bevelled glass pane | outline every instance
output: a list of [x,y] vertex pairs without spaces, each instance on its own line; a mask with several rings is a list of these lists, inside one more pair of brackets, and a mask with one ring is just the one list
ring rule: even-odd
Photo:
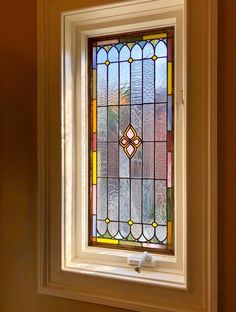
[[154,74],[155,64],[153,60],[152,59],[148,59],[143,61],[143,78],[144,76],[143,83],[143,103],[154,103]]
[[156,103],[161,102],[166,102],[167,100],[167,62],[166,58],[158,58],[155,62],[155,101]]
[[109,220],[113,221],[117,221],[118,219],[118,183],[118,179],[108,179],[108,216]]
[[140,223],[141,221],[141,183],[142,185],[141,180],[135,179],[131,179],[131,219],[133,222],[137,222]]
[[131,64],[131,104],[142,104],[142,61],[133,61]]
[[149,104],[147,105],[143,105],[143,141],[154,141],[154,116],[155,118],[154,110],[154,106],[153,104]]
[[107,147],[108,149],[108,177],[118,177],[118,164],[119,166],[118,159],[118,143],[108,143]]
[[153,221],[154,223],[155,216],[154,211],[155,213],[154,196],[154,180],[149,180],[143,179],[143,222],[151,224]]
[[108,66],[108,105],[118,105],[118,63],[113,63]]
[[107,143],[98,143],[97,146],[97,173],[98,177],[106,177],[107,175]]
[[126,154],[125,153],[122,147],[120,145],[119,150],[119,174],[121,178],[128,178],[129,176],[129,171],[130,161]]
[[107,141],[107,108],[105,107],[98,107],[97,110],[97,132],[98,130],[97,136],[97,140],[100,141]]
[[162,41],[159,41],[156,46],[155,49],[155,53],[158,57],[162,57],[167,56],[167,48],[166,44]]
[[100,219],[105,220],[105,219],[107,216],[107,179],[105,178],[98,178],[97,181],[97,218]]
[[166,179],[166,168],[167,164],[166,147],[166,142],[157,142],[159,143],[155,143],[155,178],[158,179]]
[[117,141],[118,139],[118,107],[116,106],[112,107],[108,107],[108,141]]
[[166,141],[167,137],[166,139],[167,132],[166,134],[166,119],[167,121],[166,114],[166,104],[156,104],[155,107],[155,140],[158,141]]
[[166,186],[166,181],[157,181],[159,180],[155,181],[155,218],[157,223],[160,224],[166,224],[167,220],[167,202],[166,191],[167,193]]
[[120,104],[122,105],[131,103],[130,102],[130,64],[127,62],[122,62],[124,63],[120,63]]
[[102,64],[97,66],[97,105],[100,106],[106,106],[107,104],[107,66],[104,64]]
[[154,143],[152,142],[144,142],[143,145],[143,177],[146,178],[154,178]]
[[120,179],[120,220],[126,222],[128,222],[130,219],[130,211],[129,207],[130,203],[130,180],[128,179]]
[[138,149],[134,156],[132,157],[131,162],[131,177],[134,178],[141,178],[142,176],[142,149]]

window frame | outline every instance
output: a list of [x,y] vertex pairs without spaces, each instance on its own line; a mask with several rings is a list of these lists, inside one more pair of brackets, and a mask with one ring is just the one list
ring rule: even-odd
[[[73,81],[73,76],[79,73],[75,69],[78,64],[71,66],[71,59],[75,59],[76,25],[76,20],[83,24],[83,14],[95,19],[100,17],[104,12],[108,12],[111,20],[120,12],[120,19],[137,9],[137,16],[143,15],[153,15],[153,9],[145,10],[147,4],[152,5],[158,11],[157,15],[172,11],[167,0],[139,0],[121,3],[77,11],[71,11],[62,14],[62,35],[67,34],[61,44],[62,56],[61,61],[63,65],[60,78],[60,62],[54,60],[51,52],[60,46],[58,18],[63,11],[73,9],[73,4],[61,0],[58,8],[53,8],[49,2],[39,0],[39,56],[38,70],[39,74],[39,209],[39,292],[49,294],[115,306],[141,311],[171,311],[189,311],[189,307],[203,311],[215,311],[216,301],[216,237],[216,153],[216,84],[216,53],[213,48],[216,48],[216,0],[201,1],[200,7],[205,8],[207,13],[204,20],[207,25],[209,43],[204,42],[208,52],[203,59],[209,61],[209,67],[205,68],[204,77],[210,78],[208,87],[203,87],[206,106],[205,111],[207,118],[202,121],[203,129],[207,131],[208,148],[205,143],[201,150],[203,155],[199,163],[205,158],[204,169],[206,178],[210,185],[200,187],[206,195],[200,199],[206,203],[207,212],[201,215],[203,223],[200,227],[206,233],[207,244],[200,244],[204,249],[197,263],[204,266],[202,276],[197,278],[191,267],[191,261],[184,247],[182,264],[176,268],[176,257],[157,255],[158,267],[157,273],[153,269],[145,271],[141,278],[126,265],[127,252],[120,252],[120,259],[111,251],[107,263],[102,249],[96,250],[93,246],[94,253],[87,258],[82,255],[87,260],[79,264],[73,242],[67,242],[75,231],[75,225],[78,220],[78,211],[71,219],[72,211],[63,209],[63,202],[66,202],[66,207],[72,207],[75,199],[69,196],[63,191],[70,189],[76,194],[80,194],[72,188],[78,184],[78,172],[73,173],[73,162],[70,154],[64,148],[70,149],[79,136],[83,137],[87,129],[82,120],[82,135],[76,126],[76,122],[74,118],[78,113],[68,114],[67,108],[73,103],[71,96],[75,89],[83,93],[86,88],[82,88]],[[131,281],[142,294],[139,299],[123,295],[127,292],[124,279],[128,286]],[[53,25],[49,18],[57,19],[56,37],[52,41],[54,46],[48,41],[52,38],[52,34],[46,35],[46,29],[52,30]],[[188,254],[193,256],[194,253],[186,235],[187,229],[183,227],[184,246],[188,244]],[[67,103],[63,108],[63,117],[61,121],[61,114],[59,84],[61,77],[63,81],[62,88],[62,103]],[[193,203],[189,199],[188,220],[193,221]],[[161,295],[147,304],[147,298],[152,298],[156,290]],[[95,262],[93,258],[99,254],[103,264]],[[187,99],[191,93],[191,83],[186,85],[188,90]],[[104,286],[105,293],[97,289],[100,284]],[[173,303],[168,302],[172,296],[177,296]],[[181,114],[182,109],[180,104],[176,114]],[[66,123],[72,125],[64,133]],[[180,1],[176,0],[171,4],[178,5]],[[61,148],[61,125],[63,143]],[[66,168],[68,175],[64,176],[65,164]],[[189,13],[192,7],[188,0]],[[192,31],[191,24],[187,18],[188,25]],[[88,291],[94,287],[93,295]],[[207,252],[206,246],[210,247],[210,253]],[[79,68],[83,78],[84,71]],[[86,79],[81,79],[81,83],[85,83]],[[54,97],[53,92],[57,95],[56,102]],[[188,169],[192,170],[192,166],[188,165]],[[193,234],[188,228],[188,234]],[[186,50],[190,54],[192,49]],[[86,241],[83,241],[85,250]],[[84,40],[78,42],[85,44]],[[183,302],[180,306],[178,300]],[[209,23],[206,22],[210,15]],[[72,131],[76,136],[71,136]],[[191,290],[196,288],[197,292]],[[200,135],[199,144],[202,138]],[[61,161],[63,165],[61,171]]]

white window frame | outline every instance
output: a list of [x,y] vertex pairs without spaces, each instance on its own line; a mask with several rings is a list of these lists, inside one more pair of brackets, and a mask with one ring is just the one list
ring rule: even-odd
[[[216,82],[216,20],[216,0],[199,1],[199,6],[207,10],[202,29],[206,32],[208,40],[202,43],[206,50],[200,54],[201,60],[202,79],[206,85],[200,85],[202,94],[198,112],[194,112],[189,103],[197,100],[192,90],[196,90],[197,83],[188,82],[186,73],[186,47],[184,37],[195,32],[188,18],[188,14],[193,6],[188,0],[183,7],[184,0],[137,0],[80,10],[72,10],[70,2],[63,6],[63,0],[59,1],[59,10],[49,10],[49,2],[45,1],[39,10],[39,244],[39,292],[131,309],[138,311],[196,311],[215,311],[216,303],[216,156]],[[88,196],[87,109],[88,105],[87,90],[87,38],[92,37],[139,30],[151,29],[166,26],[174,26],[177,37],[175,51],[175,99],[175,186],[175,256],[152,254],[156,266],[145,268],[140,275],[127,262],[128,256],[134,252],[88,246]],[[58,35],[53,42],[51,35],[46,35],[45,27],[50,30],[55,26],[50,23],[49,18],[61,15],[61,25],[57,22],[57,32],[61,28],[61,48]],[[197,162],[199,173],[195,178],[189,173],[194,172],[193,139],[201,152]],[[198,228],[187,227],[187,219],[191,224],[195,218],[202,218]],[[51,51],[58,55],[56,47],[61,49],[61,66],[52,56]],[[190,125],[189,120],[194,117],[201,128],[199,136],[194,133],[197,128],[196,124]],[[127,290],[129,283],[134,287],[136,296],[132,296]],[[200,248],[199,257],[193,260],[194,250]],[[193,268],[193,262],[202,274],[196,274]],[[58,85],[61,79],[61,102]],[[188,59],[187,68],[191,68],[192,62]],[[186,151],[189,157],[186,171]],[[190,56],[194,51],[188,48],[187,52]],[[193,200],[187,194],[191,189]],[[203,180],[209,182],[199,184]],[[62,70],[59,76],[60,65]],[[200,193],[195,192],[197,187]]]

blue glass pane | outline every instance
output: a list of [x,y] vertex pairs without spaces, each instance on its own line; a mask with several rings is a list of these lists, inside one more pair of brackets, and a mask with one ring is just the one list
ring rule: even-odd
[[120,221],[128,222],[130,219],[130,211],[128,207],[129,207],[130,201],[130,181],[127,179],[120,179]]
[[97,178],[97,218],[100,219],[105,220],[105,219],[107,216],[107,179],[105,178]]
[[98,107],[97,110],[97,140],[100,141],[107,141],[107,108],[105,107]]
[[130,64],[127,62],[123,62],[125,63],[120,63],[120,104],[129,104],[130,102]]
[[155,63],[152,59],[148,59],[143,61],[143,103],[154,103],[154,69]]
[[143,222],[151,224],[154,220],[155,217],[154,212],[155,207],[154,206],[154,180],[149,180],[143,179]]
[[118,179],[108,179],[108,217],[111,221],[114,220],[114,221],[118,220]]
[[[133,222],[137,222],[140,223],[141,221],[141,192],[142,194],[141,187],[141,180],[131,179],[131,219]],[[133,224],[132,228],[134,226]]]
[[107,55],[107,51],[103,48],[102,48],[98,51],[97,56],[97,63],[105,63],[105,60],[106,62],[108,56]]
[[143,58],[151,58],[154,54],[154,48],[152,44],[148,42],[144,47],[143,52]]
[[127,46],[123,46],[123,47],[120,51],[120,61],[125,61],[125,60],[127,61],[130,57],[130,50]]
[[135,44],[131,50],[131,58],[135,59],[133,60],[142,59],[142,52],[141,47],[137,44]]
[[109,142],[113,141],[117,141],[118,139],[118,106],[113,106],[115,107],[108,107],[108,140]]
[[167,48],[166,44],[162,41],[159,41],[155,48],[155,53],[158,57],[162,57],[167,56]]
[[114,47],[113,47],[109,50],[108,55],[108,60],[111,62],[117,62],[118,60],[118,50]]

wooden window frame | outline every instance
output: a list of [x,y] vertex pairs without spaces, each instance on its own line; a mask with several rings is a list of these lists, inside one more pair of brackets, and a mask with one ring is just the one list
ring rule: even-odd
[[[191,1],[168,0],[135,0],[81,10],[77,10],[73,1],[60,0],[56,8],[48,0],[39,0],[38,9],[39,43],[38,74],[39,72],[38,98],[39,186],[39,224],[38,229],[39,245],[39,292],[43,293],[130,309],[136,311],[216,311],[217,284],[216,279],[217,255],[216,208],[216,94],[217,0],[199,0],[197,11]],[[166,22],[172,18],[171,26],[176,12],[183,9],[184,2],[184,34],[192,40],[184,45],[184,67],[185,71],[184,80],[184,105],[181,104],[182,99],[177,91],[176,116],[182,121],[179,129],[180,145],[184,149],[183,157],[187,156],[187,166],[182,162],[181,169],[183,173],[182,185],[180,190],[183,206],[180,210],[180,221],[176,223],[176,233],[180,233],[181,240],[177,241],[175,255],[155,255],[158,267],[146,269],[139,276],[127,263],[127,257],[131,252],[111,250],[105,252],[103,248],[88,247],[86,239],[80,236],[87,232],[83,222],[87,213],[86,208],[86,196],[82,196],[87,178],[82,166],[77,165],[81,160],[81,152],[77,142],[82,142],[86,136],[87,126],[81,112],[81,107],[86,114],[86,100],[82,103],[80,98],[86,99],[87,82],[86,75],[86,41],[88,36],[107,34],[125,31],[129,25],[135,29],[152,28]],[[195,49],[198,40],[194,39],[199,30],[202,43],[198,55]],[[134,287],[134,297],[128,290],[130,286]],[[206,13],[198,23],[201,10]],[[194,154],[196,145],[200,155]],[[198,66],[193,62],[200,59]],[[135,21],[141,18],[143,23]],[[78,231],[80,225],[84,231]],[[60,43],[60,28],[62,37]],[[79,99],[74,94],[79,94]]]

